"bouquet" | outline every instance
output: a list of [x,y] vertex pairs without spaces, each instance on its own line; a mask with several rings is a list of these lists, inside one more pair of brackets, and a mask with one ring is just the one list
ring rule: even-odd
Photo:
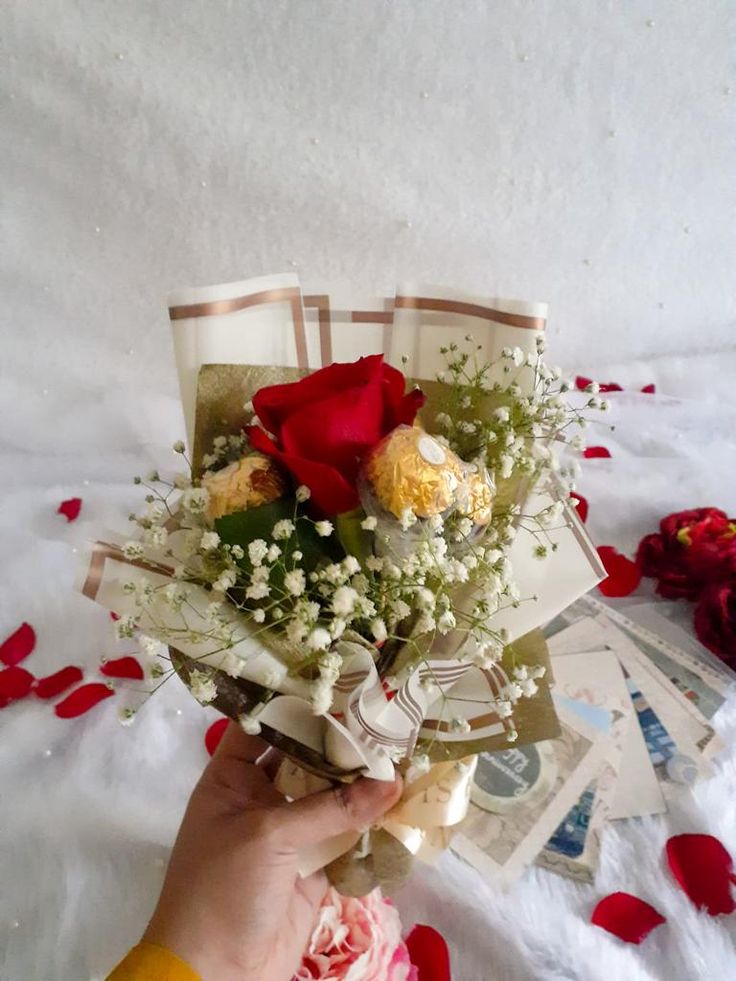
[[[606,575],[568,499],[576,466],[557,457],[556,449],[580,443],[574,427],[586,425],[585,411],[568,406],[561,372],[544,364],[544,305],[462,298],[438,289],[407,289],[369,309],[335,310],[327,295],[302,296],[295,277],[281,276],[174,295],[170,308],[188,439],[173,446],[186,468],[168,478],[157,471],[135,481],[145,487],[147,508],[133,519],[135,534],[98,542],[92,547],[81,590],[118,614],[117,634],[166,645],[157,670],[161,682],[178,675],[198,701],[220,711],[283,752],[279,788],[292,799],[335,781],[404,777],[404,795],[378,828],[333,840],[301,860],[304,875],[322,866],[340,893],[357,896],[404,881],[414,857],[431,858],[441,850],[465,815],[476,754],[555,737],[558,732],[547,653],[539,627]],[[355,359],[361,341],[382,351]],[[340,343],[353,352],[345,362],[332,359]],[[592,396],[584,408],[606,409]]]

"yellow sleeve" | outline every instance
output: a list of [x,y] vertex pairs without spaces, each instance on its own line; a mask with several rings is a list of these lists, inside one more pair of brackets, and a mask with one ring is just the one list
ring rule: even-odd
[[106,981],[202,981],[199,975],[186,963],[167,949],[151,943],[142,942],[132,949],[122,962],[112,972]]

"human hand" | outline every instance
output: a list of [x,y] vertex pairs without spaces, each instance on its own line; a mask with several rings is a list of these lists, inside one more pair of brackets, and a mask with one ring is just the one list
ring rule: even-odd
[[316,844],[334,835],[371,825],[396,802],[401,792],[401,780],[391,783],[365,779],[288,803],[272,784],[280,758],[261,738],[246,735],[237,725],[231,724],[192,794],[171,857],[160,899],[143,939],[167,948],[191,965],[207,981],[290,981],[298,967],[315,923],[316,914],[328,884],[322,872],[301,879],[297,866],[298,849]]

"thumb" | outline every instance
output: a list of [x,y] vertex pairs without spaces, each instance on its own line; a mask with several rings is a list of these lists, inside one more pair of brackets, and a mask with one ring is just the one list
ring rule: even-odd
[[339,834],[368,827],[375,822],[400,798],[403,786],[401,778],[397,775],[393,782],[362,778],[350,785],[344,785],[302,798],[281,808],[279,818],[281,839],[289,846],[295,848],[307,847]]

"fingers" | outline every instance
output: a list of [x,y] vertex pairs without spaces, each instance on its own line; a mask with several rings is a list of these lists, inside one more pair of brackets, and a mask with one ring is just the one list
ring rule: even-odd
[[238,724],[231,721],[224,734],[215,753],[215,759],[233,759],[246,763],[255,763],[269,748],[269,744],[259,737],[246,734]]
[[372,780],[364,777],[351,785],[344,785],[306,797],[278,809],[278,839],[290,847],[299,848],[316,844],[330,837],[352,830],[364,828],[376,822],[400,797],[402,790],[402,780],[397,776],[394,782]]

